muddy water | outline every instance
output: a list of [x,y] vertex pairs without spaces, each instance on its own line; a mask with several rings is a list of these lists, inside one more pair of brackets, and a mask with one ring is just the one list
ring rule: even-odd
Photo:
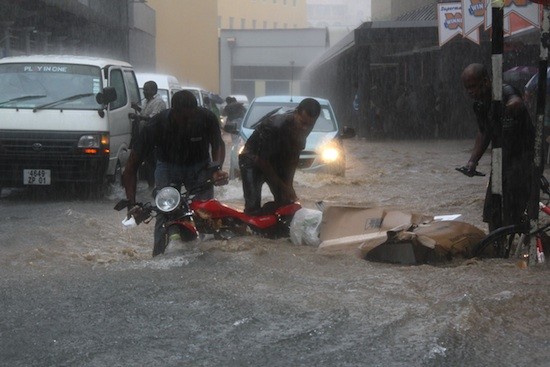
[[[123,215],[111,209],[123,192],[118,189],[100,201],[91,202],[25,191],[4,189],[0,205],[0,365],[11,366],[132,366],[379,366],[550,365],[549,276],[548,266],[520,269],[514,261],[492,260],[473,262],[456,261],[444,266],[401,266],[373,263],[345,255],[318,255],[312,247],[292,245],[288,240],[268,240],[252,237],[199,243],[191,250],[151,259],[152,223],[125,231],[120,223]],[[296,190],[304,206],[313,208],[316,201],[395,206],[429,215],[462,214],[462,220],[487,230],[480,221],[486,178],[467,178],[453,169],[467,161],[472,141],[376,142],[349,140],[347,172],[345,178],[297,173]],[[242,191],[238,180],[216,191],[219,199],[242,207]],[[483,158],[478,170],[489,172],[489,155]],[[150,200],[146,185],[139,186],[141,200]]]

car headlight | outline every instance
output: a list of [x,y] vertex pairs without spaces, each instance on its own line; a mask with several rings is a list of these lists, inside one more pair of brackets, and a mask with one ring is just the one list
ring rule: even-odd
[[178,190],[172,187],[163,187],[157,194],[155,198],[155,203],[158,209],[164,212],[170,212],[179,206],[181,200],[181,196]]
[[337,161],[342,156],[341,151],[339,148],[333,145],[328,145],[330,146],[326,146],[321,149],[321,155],[320,153],[321,158],[324,163],[331,163]]

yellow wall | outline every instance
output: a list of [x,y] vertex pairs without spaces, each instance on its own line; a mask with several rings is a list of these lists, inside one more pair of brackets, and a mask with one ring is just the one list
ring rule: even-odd
[[181,84],[199,86],[214,92],[218,92],[219,86],[217,13],[217,0],[148,0],[147,4],[156,11],[156,72],[171,74],[177,77]]
[[[218,11],[220,23],[219,26],[224,29],[264,29],[264,22],[266,22],[266,29],[303,28],[307,28],[307,15],[306,0],[218,0]],[[230,18],[233,17],[233,27],[230,26]],[[256,20],[256,27],[254,28],[253,20]],[[242,20],[244,20],[244,27],[242,27]]]
[[181,84],[202,87],[213,92],[219,93],[218,27],[229,29],[229,17],[234,17],[234,29],[241,29],[241,19],[245,19],[245,29],[252,29],[252,20],[256,19],[256,29],[263,29],[263,22],[267,20],[267,29],[273,29],[276,22],[278,28],[293,28],[307,28],[306,0],[148,0],[147,4],[156,11],[156,72],[171,74],[177,77]]

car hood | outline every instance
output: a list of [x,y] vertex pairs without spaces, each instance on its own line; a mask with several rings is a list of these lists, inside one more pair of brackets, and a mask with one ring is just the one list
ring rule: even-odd
[[[307,138],[305,150],[314,151],[322,145],[327,142],[333,139],[337,136],[337,131],[325,132],[318,132],[312,131]],[[244,142],[251,136],[255,129],[242,128],[241,132],[241,136]]]

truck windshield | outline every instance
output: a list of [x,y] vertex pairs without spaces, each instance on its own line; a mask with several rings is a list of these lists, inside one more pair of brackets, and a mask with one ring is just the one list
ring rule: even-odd
[[[85,65],[41,63],[14,63],[12,64],[0,64],[0,83],[3,87],[0,91],[0,108],[34,109],[40,106],[44,109],[69,109],[82,110],[97,109],[101,107],[95,100],[95,95],[102,89],[101,78],[101,71],[99,67]],[[70,98],[77,95],[81,98]]]

